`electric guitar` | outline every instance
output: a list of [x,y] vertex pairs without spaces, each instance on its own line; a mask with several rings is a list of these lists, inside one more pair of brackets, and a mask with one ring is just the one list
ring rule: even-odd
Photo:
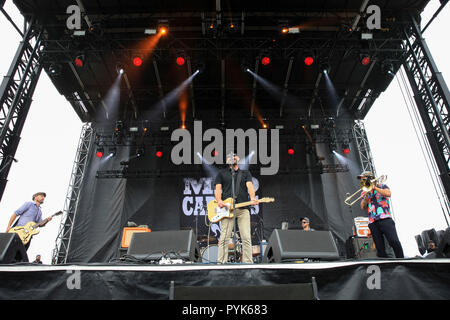
[[[221,208],[218,206],[218,202],[215,200],[210,201],[207,208],[208,214],[208,218],[212,223],[216,223],[220,221],[225,218],[234,218],[233,209],[233,199],[230,197],[223,201],[227,205]],[[276,200],[273,198],[263,198],[256,200],[258,203],[264,203],[273,202]],[[243,202],[235,205],[236,209],[247,206],[252,205],[252,200],[247,202]]]
[[[37,223],[33,221],[28,222],[25,226],[18,226],[10,229],[8,233],[17,233],[19,237],[22,241],[24,245],[28,243],[31,239],[33,235],[37,234],[40,232],[39,227],[41,227],[49,221],[50,217],[47,218],[39,223]],[[60,211],[59,211],[54,214],[51,217],[57,216],[62,214],[64,212]]]

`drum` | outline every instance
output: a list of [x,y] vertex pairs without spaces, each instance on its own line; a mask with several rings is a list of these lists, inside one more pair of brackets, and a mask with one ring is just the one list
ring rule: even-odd
[[210,245],[204,248],[201,253],[202,259],[202,263],[217,263],[218,257],[218,245],[214,244],[212,245]]

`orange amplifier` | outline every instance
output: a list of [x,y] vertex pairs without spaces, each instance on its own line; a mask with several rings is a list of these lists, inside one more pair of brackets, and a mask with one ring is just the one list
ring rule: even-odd
[[355,218],[354,219],[354,235],[358,237],[367,237],[371,235],[369,227],[368,228],[369,222],[369,218],[367,217],[357,217]]
[[151,229],[144,227],[125,227],[123,230],[121,245],[122,248],[128,248],[132,237],[133,233],[138,232],[151,232]]

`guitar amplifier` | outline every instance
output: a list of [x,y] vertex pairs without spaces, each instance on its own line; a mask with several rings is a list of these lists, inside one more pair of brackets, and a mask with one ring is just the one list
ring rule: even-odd
[[151,232],[151,229],[144,227],[125,227],[123,230],[122,238],[121,243],[121,248],[128,248],[133,234],[135,233],[146,232]]
[[365,238],[371,235],[371,233],[369,227],[368,228],[369,222],[369,218],[367,217],[358,217],[354,218],[354,227],[353,225],[354,231],[354,235],[357,237],[361,237]]

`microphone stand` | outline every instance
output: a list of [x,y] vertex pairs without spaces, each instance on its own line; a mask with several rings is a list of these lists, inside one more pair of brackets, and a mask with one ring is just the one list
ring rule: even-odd
[[230,168],[231,172],[232,185],[232,189],[233,209],[233,243],[234,259],[235,263],[237,260],[237,256],[236,252],[237,246],[237,241],[236,237],[237,233],[236,224],[236,206],[235,208],[236,201],[235,197],[236,197],[235,187],[235,182],[234,178],[236,175],[236,170],[234,170],[234,163]]

